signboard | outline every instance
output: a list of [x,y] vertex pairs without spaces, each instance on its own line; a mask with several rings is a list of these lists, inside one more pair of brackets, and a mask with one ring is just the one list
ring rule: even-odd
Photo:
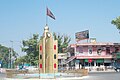
[[85,31],[75,33],[76,42],[77,41],[87,39],[89,39],[89,30],[85,30]]

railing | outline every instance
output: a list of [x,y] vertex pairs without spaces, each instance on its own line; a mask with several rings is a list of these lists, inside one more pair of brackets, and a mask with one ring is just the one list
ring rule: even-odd
[[64,61],[63,62],[62,64],[66,64],[73,60],[74,58],[75,60],[75,56],[71,56],[71,57]]

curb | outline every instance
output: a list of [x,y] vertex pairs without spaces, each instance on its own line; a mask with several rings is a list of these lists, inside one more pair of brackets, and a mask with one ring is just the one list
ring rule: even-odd
[[115,70],[113,71],[91,71],[87,73],[92,73],[96,72],[100,73],[98,72],[117,72]]
[[28,79],[18,79],[6,78],[2,79],[5,80],[78,80],[88,78],[88,76],[84,76],[82,77],[75,77],[65,78],[61,78],[49,79],[34,79],[36,78]]

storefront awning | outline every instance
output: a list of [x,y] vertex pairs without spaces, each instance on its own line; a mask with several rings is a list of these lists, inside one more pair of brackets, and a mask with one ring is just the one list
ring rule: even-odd
[[80,63],[80,60],[75,60],[75,61],[77,64]]
[[98,59],[97,58],[96,63],[103,63],[104,61],[104,59]]
[[88,62],[88,59],[83,60],[86,62]]
[[120,60],[120,52],[116,54],[116,58],[118,59],[119,58]]
[[104,59],[104,63],[111,63],[113,61],[110,59]]
[[90,63],[94,60],[90,59],[85,59],[85,62],[88,62]]

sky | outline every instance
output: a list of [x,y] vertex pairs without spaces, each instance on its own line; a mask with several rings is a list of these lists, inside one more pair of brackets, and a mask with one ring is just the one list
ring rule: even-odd
[[[120,0],[0,0],[0,44],[1,44],[8,47],[13,47],[18,54],[20,55],[24,55],[25,53],[22,52],[20,46],[22,46],[22,40],[27,40],[33,36],[31,35],[36,33],[39,34],[41,36],[43,33],[46,22],[46,6],[49,8],[54,15],[56,19],[56,20],[51,19],[53,18],[48,17],[48,25],[50,29],[51,33],[52,32],[60,33],[62,35],[67,35],[71,37],[71,42],[69,43],[74,44],[75,42],[75,33],[78,32],[86,30],[89,30],[89,34],[90,38],[96,38],[97,42],[112,42],[119,43],[120,41],[119,35],[120,37],[120,35],[118,31],[115,26],[116,25],[111,24],[111,21],[117,17],[120,16]],[[12,40],[13,42],[13,43],[11,42]]]

